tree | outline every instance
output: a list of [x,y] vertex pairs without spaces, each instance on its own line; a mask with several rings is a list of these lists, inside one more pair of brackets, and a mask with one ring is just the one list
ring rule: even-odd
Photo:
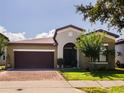
[[79,5],[76,6],[77,12],[81,12],[79,13],[83,14],[83,18],[84,20],[89,19],[89,20],[91,23],[95,23],[96,21],[100,21],[103,25],[103,23],[107,23],[109,28],[112,27],[116,28],[117,29],[121,32],[121,31],[124,27],[124,0],[97,0],[96,4],[94,5],[91,4],[91,3],[88,5],[84,6],[83,4]]
[[5,51],[5,47],[7,46],[9,40],[8,39],[8,38],[1,34],[0,35],[0,59],[2,57]]
[[104,38],[104,33],[100,34],[96,33],[93,32],[93,33],[85,35],[82,35],[77,39],[76,44],[76,48],[77,48],[82,52],[86,55],[85,56],[90,58],[91,59],[91,63],[92,62],[99,58],[99,54],[101,50],[103,38]]

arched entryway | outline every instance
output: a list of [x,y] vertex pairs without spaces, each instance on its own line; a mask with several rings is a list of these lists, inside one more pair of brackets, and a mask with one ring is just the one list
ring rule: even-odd
[[77,67],[77,50],[75,48],[75,44],[71,43],[68,43],[64,46],[63,51],[63,55],[64,63],[64,67]]

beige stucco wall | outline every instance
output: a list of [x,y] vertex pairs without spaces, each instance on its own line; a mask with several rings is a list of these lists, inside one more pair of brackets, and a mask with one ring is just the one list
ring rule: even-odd
[[66,45],[68,43],[74,43],[75,45],[76,39],[77,38],[82,34],[83,34],[83,31],[78,30],[70,27],[71,28],[64,29],[60,31],[57,32],[56,40],[58,43],[58,48],[57,46],[58,53],[58,57],[56,58],[63,58],[63,49],[64,45]]
[[50,45],[32,45],[34,44],[30,45],[28,45],[20,44],[22,45],[18,44],[20,45],[16,44],[9,44],[8,48],[7,49],[7,55],[8,55],[7,59],[7,63],[10,64],[11,67],[14,68],[14,51],[12,50],[17,49],[32,49],[45,50],[55,50],[54,53],[54,66],[56,69],[57,63],[57,59],[56,61],[57,57],[57,53],[56,46]]
[[79,57],[79,67],[83,69],[91,68],[90,67],[90,59],[87,57],[85,57],[84,52],[83,54],[80,50]]

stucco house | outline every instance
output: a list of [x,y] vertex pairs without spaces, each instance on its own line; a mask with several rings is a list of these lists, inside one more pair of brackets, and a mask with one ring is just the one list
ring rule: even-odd
[[119,39],[116,43],[115,47],[116,53],[115,61],[116,63],[119,67],[123,67],[124,69],[124,39]]
[[[89,58],[85,57],[85,55],[75,48],[75,43],[77,38],[82,34],[86,34],[84,29],[81,28],[73,25],[70,25],[56,29],[55,33],[53,38],[43,38],[28,40],[18,41],[14,42],[10,42],[8,48],[8,54],[7,63],[11,65],[9,66],[12,68],[57,68],[57,59],[62,58],[64,59],[64,67],[79,67],[85,69],[90,68],[91,64],[91,62],[89,62]],[[102,30],[97,30],[96,33],[106,32],[107,33],[105,36],[103,44],[107,45],[107,48],[114,49],[115,47],[115,40],[118,36],[118,35],[105,31],[101,29]],[[102,65],[108,65],[106,66],[110,69],[114,69],[115,57],[110,55],[111,56],[107,57],[102,55],[100,55],[100,62],[95,62],[95,64]]]

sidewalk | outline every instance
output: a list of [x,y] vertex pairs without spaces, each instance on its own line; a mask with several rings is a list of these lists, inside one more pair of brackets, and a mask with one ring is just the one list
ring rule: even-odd
[[43,80],[40,81],[40,80],[36,81],[0,81],[0,89],[9,88],[50,88],[48,87],[53,88],[71,88],[71,86],[65,81],[57,81]]
[[16,92],[21,93],[43,93],[41,92],[46,93],[86,93],[78,89],[76,89],[72,87],[71,86],[67,81],[44,81],[46,80],[42,81],[38,80],[39,81],[0,81],[0,93],[18,93]]
[[106,87],[119,86],[124,86],[124,81],[68,81],[72,87]]

